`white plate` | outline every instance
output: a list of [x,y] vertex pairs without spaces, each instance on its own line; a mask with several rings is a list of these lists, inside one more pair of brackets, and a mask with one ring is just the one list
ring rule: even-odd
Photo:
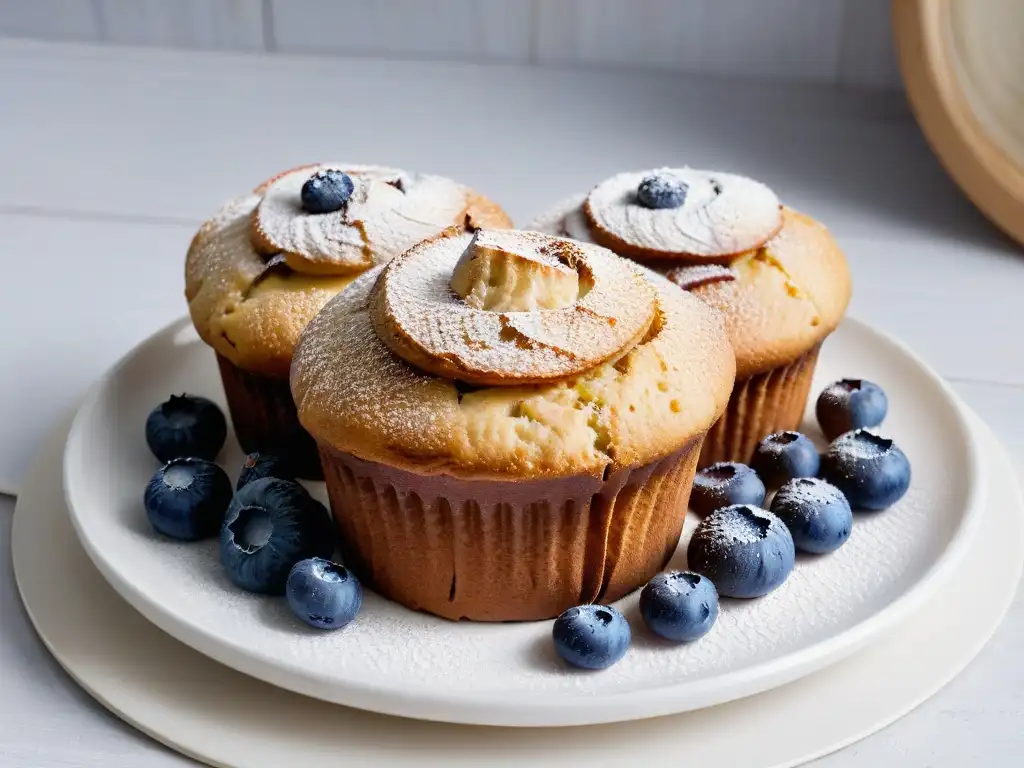
[[[32,465],[16,507],[11,540],[15,577],[28,613],[43,642],[78,683],[119,716],[172,748],[216,766],[334,768],[341,764],[417,767],[557,765],[561,768],[621,768],[626,754],[634,765],[680,764],[666,755],[685,755],[685,764],[721,768],[785,768],[808,761],[861,739],[895,720],[936,692],[976,655],[1001,621],[1015,594],[1024,550],[1024,511],[1014,468],[988,429],[973,415],[970,420],[992,470],[990,493],[978,533],[958,569],[944,578],[937,594],[878,644],[792,684],[724,705],[680,715],[580,729],[531,729],[487,728],[408,721],[336,706],[277,689],[215,663],[156,629],[116,595],[91,564],[76,539],[60,494],[60,458],[68,428],[56,429]],[[907,753],[928,754],[928,746],[917,744]],[[47,559],[32,556],[45,549]]]
[[[164,631],[218,661],[272,684],[336,703],[403,716],[467,723],[528,726],[570,725],[635,719],[706,707],[781,685],[841,659],[893,626],[932,592],[941,574],[956,564],[965,551],[983,508],[983,465],[970,431],[946,386],[907,350],[859,322],[847,321],[823,348],[814,390],[841,376],[863,376],[883,385],[891,398],[885,430],[899,441],[914,465],[913,483],[902,501],[886,512],[859,515],[849,543],[828,557],[802,558],[784,587],[756,601],[726,601],[714,631],[695,645],[673,648],[647,635],[637,617],[635,593],[618,603],[634,626],[634,643],[624,660],[597,675],[566,669],[552,653],[549,622],[513,624],[453,623],[409,611],[370,593],[357,620],[339,633],[311,631],[292,618],[284,601],[251,595],[233,588],[219,569],[216,543],[178,544],[154,535],[140,506],[145,482],[157,466],[144,445],[143,424],[149,409],[172,392],[188,391],[223,401],[212,353],[195,336],[187,320],[172,325],[132,351],[89,393],[71,428],[65,452],[64,483],[72,520],[87,553],[117,592]],[[231,442],[222,458],[231,470],[240,465],[240,450]],[[684,545],[671,565],[682,565]]]

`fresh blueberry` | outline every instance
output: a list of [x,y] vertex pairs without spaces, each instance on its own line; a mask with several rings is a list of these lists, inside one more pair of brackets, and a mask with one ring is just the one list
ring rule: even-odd
[[227,424],[224,415],[218,406],[206,398],[185,394],[179,396],[173,395],[165,402],[153,409],[146,420],[145,433],[147,443],[154,456],[164,463],[176,458],[189,457],[214,460],[224,444],[227,433]]
[[721,595],[737,598],[751,598],[763,596],[780,586],[790,574],[794,565],[795,551],[793,539],[786,525],[773,513],[753,505],[733,505],[715,511],[699,523],[688,544],[688,561],[690,569],[707,577],[713,582]]
[[698,471],[693,482],[689,506],[692,510],[703,516],[721,507],[736,504],[751,504],[759,507],[763,502],[766,494],[765,486],[757,475],[748,465],[735,462],[719,462]]
[[290,570],[298,561],[312,557],[331,558],[334,547],[326,509],[298,483],[277,478],[264,478],[250,483],[236,492],[226,513],[220,535],[220,559],[231,581],[241,588],[254,592],[283,595]]
[[342,171],[334,169],[327,169],[315,172],[303,185],[301,189],[301,200],[303,208],[308,212],[314,214],[324,214],[340,210],[349,201],[354,189],[354,184],[350,176]]
[[823,390],[816,401],[816,415],[820,426],[827,439],[833,440],[840,435],[858,428],[879,426],[883,421],[888,411],[888,399],[881,387],[869,381],[861,379],[843,379],[830,385]]
[[286,596],[288,604],[297,617],[314,627],[321,629],[338,629],[352,621],[362,606],[362,588],[360,582],[344,567],[325,559],[309,558],[298,562],[290,570],[286,584]]
[[637,200],[642,206],[652,209],[662,209],[677,208],[683,205],[688,189],[688,185],[674,175],[666,173],[656,173],[643,178],[637,189]]
[[274,477],[287,480],[294,480],[294,474],[289,470],[286,462],[281,458],[275,455],[257,452],[247,454],[236,483],[236,490],[241,488],[253,481],[267,477]]
[[625,617],[614,607],[588,604],[567,609],[554,622],[552,634],[556,651],[562,659],[573,666],[595,670],[610,667],[624,656],[631,642],[631,630]]
[[763,481],[767,487],[778,487],[794,477],[812,477],[817,475],[820,467],[820,456],[813,442],[803,434],[795,431],[782,431],[765,437],[757,446],[751,465]]
[[691,642],[705,635],[713,627],[719,612],[719,600],[717,590],[708,578],[692,572],[672,571],[656,575],[641,591],[639,606],[643,620],[654,633],[664,638],[678,642]]
[[770,508],[788,527],[798,550],[809,553],[822,554],[834,551],[847,541],[852,531],[853,517],[849,502],[841,491],[829,482],[819,478],[801,477],[788,481],[777,491]]
[[149,481],[144,494],[144,507],[149,521],[158,532],[176,539],[190,541],[211,537],[219,530],[232,495],[230,480],[220,467],[204,459],[194,458],[175,458],[158,470]]
[[911,466],[904,452],[890,439],[882,437],[865,429],[858,429],[844,434],[832,442],[822,461],[822,476],[842,491],[854,509],[879,510],[892,506],[906,493],[911,481]]

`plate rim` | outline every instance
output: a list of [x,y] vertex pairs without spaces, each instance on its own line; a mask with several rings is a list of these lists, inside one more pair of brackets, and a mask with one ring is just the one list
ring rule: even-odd
[[[175,337],[192,324],[187,315],[169,323],[131,348],[90,387],[74,415],[62,453],[61,473],[64,496],[75,533],[93,564],[123,599],[158,628],[201,653],[244,674],[282,688],[325,701],[396,716],[465,724],[535,727],[551,727],[620,722],[691,711],[753,695],[803,677],[848,657],[893,627],[927,601],[941,585],[944,575],[959,563],[968,550],[984,509],[986,471],[980,448],[950,385],[902,342],[849,315],[842,321],[905,356],[942,393],[963,443],[968,462],[966,510],[952,534],[949,545],[910,588],[886,606],[841,633],[809,647],[738,670],[700,680],[603,694],[599,697],[586,695],[532,696],[528,702],[490,693],[416,691],[415,695],[400,687],[360,682],[326,683],[308,670],[289,664],[276,664],[159,605],[125,578],[94,546],[82,524],[73,496],[74,481],[67,459],[101,393],[145,346]],[[684,687],[686,704],[678,701]]]
[[[802,687],[806,693],[807,686],[830,686],[834,687],[833,696],[836,700],[842,699],[848,703],[863,704],[867,696],[878,696],[878,691],[864,685],[861,681],[866,679],[862,673],[844,681],[854,686],[854,697],[836,695],[843,685],[836,688],[837,679],[824,679],[834,674],[832,670],[837,669],[840,676],[849,671],[849,664],[860,665],[860,672],[878,672],[882,670],[871,654],[887,653],[886,649],[869,648],[830,668],[784,688],[760,695],[775,697],[783,696],[782,700],[767,702],[756,697],[739,701],[709,710],[693,712],[668,718],[658,726],[657,720],[652,724],[656,729],[655,737],[661,737],[662,749],[671,745],[680,743],[680,733],[671,727],[678,722],[691,737],[706,732],[707,726],[724,725],[724,730],[720,729],[719,736],[737,726],[752,725],[756,728],[762,723],[770,723],[773,719],[791,732],[788,738],[776,739],[776,747],[779,743],[788,745],[785,754],[773,754],[765,758],[762,762],[778,768],[802,764],[843,748],[888,726],[935,695],[963,670],[978,654],[1004,621],[1018,583],[1024,558],[1024,528],[1017,517],[1021,511],[1022,497],[1017,468],[1010,463],[1010,457],[988,427],[966,406],[961,402],[961,407],[966,408],[972,428],[977,431],[989,461],[995,458],[995,464],[1006,470],[1005,478],[1001,480],[995,476],[991,477],[993,489],[998,489],[1002,484],[1003,490],[995,495],[1000,497],[1004,493],[1012,498],[1011,518],[1017,535],[1012,537],[1016,541],[1011,547],[1014,554],[1013,563],[1006,570],[1012,570],[1012,577],[1002,579],[999,583],[1004,586],[1000,587],[1006,594],[996,598],[993,604],[998,604],[998,610],[994,611],[990,623],[986,623],[982,631],[973,634],[977,628],[958,631],[971,633],[971,642],[955,653],[955,662],[949,659],[943,664],[941,676],[929,673],[927,683],[918,678],[907,677],[902,683],[909,684],[913,690],[902,684],[896,687],[903,689],[903,694],[895,698],[902,699],[878,716],[873,712],[868,715],[869,720],[855,724],[855,727],[844,730],[841,739],[834,735],[826,735],[825,742],[792,753],[789,748],[794,740],[800,742],[800,728],[791,728],[791,724],[798,721],[789,716],[780,719],[779,712],[785,710],[789,704],[785,697],[797,687]],[[211,751],[210,743],[223,743],[222,728],[206,728],[204,735],[196,736],[196,728],[201,729],[212,722],[208,715],[220,713],[216,706],[216,702],[212,705],[203,707],[202,702],[209,700],[209,691],[202,685],[200,708],[203,712],[193,718],[192,727],[171,717],[170,725],[165,715],[169,711],[165,706],[151,707],[145,712],[145,702],[154,703],[153,696],[132,697],[132,686],[115,686],[111,688],[109,675],[94,675],[91,667],[87,668],[81,663],[81,654],[77,657],[66,652],[68,647],[77,648],[77,644],[72,641],[70,645],[56,642],[53,626],[45,626],[49,621],[48,617],[52,612],[41,613],[34,601],[26,599],[36,590],[32,589],[34,579],[22,577],[32,575],[26,561],[30,556],[23,553],[31,551],[17,545],[22,541],[23,528],[32,528],[31,515],[20,515],[23,505],[19,498],[12,531],[13,562],[17,588],[24,603],[29,619],[43,643],[56,657],[61,666],[101,704],[133,726],[159,741],[176,750],[200,760],[205,760],[213,765],[234,766],[239,765],[240,754],[234,747],[238,745],[234,743],[226,748],[220,748],[215,752]],[[258,734],[264,739],[264,746],[270,745],[276,749],[275,754],[263,762],[275,768],[280,764],[282,757],[292,759],[298,754],[295,750],[296,743],[283,744],[282,740],[295,739],[297,734],[301,740],[301,735],[286,726],[281,726],[280,717],[273,714],[274,708],[267,709],[266,705],[269,701],[250,709],[241,711],[231,711],[228,715],[234,714],[234,731],[230,731],[232,723],[228,724],[229,732],[241,736],[247,749],[252,749],[249,745],[253,733],[252,728],[260,729],[260,723],[256,723],[253,717],[257,720],[262,716],[263,720],[262,724],[272,723],[279,731],[276,738],[272,735],[268,738],[263,730],[258,730]],[[264,696],[293,696],[287,702],[275,700],[275,704],[305,708],[301,713],[291,712],[289,716],[294,715],[300,718],[299,723],[300,728],[310,722],[318,723],[329,718],[333,727],[336,718],[342,718],[338,724],[342,730],[331,727],[332,739],[331,743],[337,748],[330,754],[337,754],[338,749],[343,750],[350,746],[344,736],[335,739],[332,734],[343,733],[347,719],[358,719],[365,713],[298,697],[294,694],[269,687],[258,691]],[[33,469],[38,466],[38,460],[44,457],[43,451],[49,451],[45,456],[51,466],[48,477],[51,483],[59,476],[59,467],[55,466],[59,458],[62,442],[61,438],[66,435],[72,413],[69,413],[66,421],[54,440],[55,445],[48,448],[44,443],[44,448],[39,455]],[[488,744],[482,747],[480,760],[484,760],[483,754],[485,750],[492,759],[498,756],[502,745],[511,746],[517,733],[515,729],[483,729],[505,733],[492,734],[493,739],[502,739],[501,744]],[[738,706],[746,710],[745,722],[719,723],[721,713]],[[991,529],[990,521],[993,514],[1008,514],[996,512],[993,507],[993,498],[991,494],[986,501],[986,508],[982,518],[982,531],[987,526]],[[229,682],[235,686],[255,685],[259,686],[264,684],[231,671],[225,674],[235,675]],[[896,629],[895,634],[917,631],[913,627],[919,623],[921,614],[915,614],[910,620]],[[968,558],[992,545],[984,543],[979,535],[973,542]],[[395,735],[401,738],[409,730],[403,727],[403,722],[396,720],[384,724],[395,728]],[[749,767],[749,750],[744,753],[746,760],[730,753],[725,756],[729,761]],[[420,755],[403,761],[409,764],[424,762],[424,752],[411,752],[407,747],[403,752],[407,757],[409,754]],[[115,598],[121,616],[127,619],[133,619],[134,609],[126,609],[119,598]],[[448,766],[452,760],[445,761],[442,756],[431,753],[426,763]],[[214,673],[218,672],[216,663],[203,657],[196,659],[205,664],[212,665],[208,671]],[[644,725],[622,724],[627,730],[618,732],[628,738],[628,733],[634,733],[633,729]],[[720,755],[720,749],[716,751],[716,741],[713,737],[709,742],[712,746],[702,752]],[[937,596],[921,610],[933,611],[936,600],[943,599]],[[149,685],[143,685],[144,690],[154,690],[153,682],[158,689],[160,681],[148,680]],[[362,727],[356,728],[355,733],[365,733],[368,723],[361,721]],[[583,760],[569,760],[574,764],[587,765],[587,758],[585,754]],[[506,759],[502,764],[513,765],[521,764],[523,760],[518,761]],[[865,715],[864,710],[854,707],[855,717]],[[60,513],[66,516],[68,513],[60,498]],[[110,591],[110,598],[117,594],[104,581],[104,588]],[[441,725],[427,724],[428,730],[424,733],[437,733],[428,729],[436,727],[445,727]],[[429,753],[431,745],[437,743],[434,738],[424,745]],[[177,651],[179,643],[171,639],[171,650]],[[302,738],[301,744],[315,743],[321,747],[327,742],[309,742]],[[889,664],[898,663],[898,657],[889,655]],[[64,628],[74,635],[74,624],[69,624]],[[865,669],[861,661],[866,655],[872,658],[863,661],[871,668]],[[363,738],[357,748],[367,746],[367,739]],[[229,696],[230,702],[237,704],[238,696]],[[117,663],[110,660],[108,651],[106,667]],[[69,535],[75,536],[66,517]],[[160,661],[158,655],[151,659],[148,668],[152,668],[152,660]],[[764,705],[770,706],[766,717],[763,710]],[[255,755],[263,755],[257,744]],[[763,750],[757,750],[758,757],[765,754]],[[83,556],[92,568],[91,563],[82,551]],[[143,701],[143,709],[139,709],[139,701]],[[374,747],[379,739],[371,739]],[[320,707],[314,712],[308,708],[312,707]],[[861,690],[862,696],[856,696],[857,690]],[[893,697],[883,697],[888,703]],[[109,642],[104,644],[104,648],[110,648]],[[311,719],[305,718],[306,714],[313,715]],[[321,757],[324,753],[321,748],[318,753]],[[158,631],[154,639],[160,640]],[[1001,499],[997,498],[995,502],[998,506]],[[411,735],[410,740],[416,741],[416,737]],[[769,728],[768,733],[777,733]],[[902,668],[897,672],[903,675]],[[800,698],[801,694],[797,693],[795,697]],[[86,657],[93,659],[87,652]],[[26,566],[24,574],[22,564]],[[847,722],[847,718],[843,718],[842,722]],[[948,609],[944,614],[949,615]],[[180,646],[182,650],[187,646]],[[248,689],[250,693],[256,692]],[[1010,574],[1004,573],[1004,577]]]

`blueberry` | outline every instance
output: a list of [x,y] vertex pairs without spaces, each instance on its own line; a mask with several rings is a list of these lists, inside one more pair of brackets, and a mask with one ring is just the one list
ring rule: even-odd
[[888,408],[888,399],[881,387],[869,381],[861,379],[842,379],[826,387],[819,396],[816,403],[816,415],[820,426],[827,439],[832,440],[842,434],[855,429],[880,425],[886,416]]
[[275,455],[257,452],[247,454],[236,483],[236,490],[240,489],[250,482],[267,477],[274,477],[287,480],[294,480],[294,474],[289,470],[286,462],[281,458]]
[[206,398],[185,394],[178,396],[173,395],[165,402],[153,409],[146,420],[145,433],[147,444],[156,458],[164,463],[176,458],[189,457],[213,460],[222,448],[227,434],[227,424],[224,415],[218,406]]
[[360,582],[344,567],[325,559],[311,558],[299,561],[290,569],[286,584],[286,596],[288,604],[297,617],[314,627],[322,629],[336,629],[344,626],[354,619],[362,604],[362,588]]
[[688,545],[688,560],[690,569],[707,577],[713,582],[721,595],[737,598],[751,598],[763,596],[780,586],[786,579],[794,566],[795,552],[793,539],[786,525],[773,513],[752,505],[734,505],[714,511],[698,525]]
[[844,434],[832,442],[822,461],[822,476],[842,491],[854,509],[878,510],[890,507],[900,499],[908,489],[911,478],[911,466],[904,452],[890,439],[882,437],[865,429],[858,429]]
[[694,511],[703,516],[721,507],[736,504],[751,504],[759,507],[763,502],[766,494],[765,486],[757,475],[748,465],[734,462],[719,462],[698,471],[694,480],[689,505]]
[[158,532],[179,540],[193,541],[214,536],[220,527],[232,495],[230,480],[220,467],[204,459],[196,458],[176,458],[169,462],[151,477],[144,494],[144,507],[149,521]]
[[677,208],[683,205],[688,189],[688,185],[674,175],[667,173],[657,173],[644,177],[637,188],[637,200],[642,206],[652,209],[662,209]]
[[340,210],[348,201],[354,191],[354,185],[350,176],[342,171],[333,169],[317,171],[301,187],[301,200],[303,208],[308,212],[314,214],[324,214]]
[[840,490],[827,481],[817,478],[802,477],[790,480],[781,487],[772,501],[771,509],[788,527],[798,550],[809,553],[822,554],[834,551],[847,541],[852,531],[853,517],[849,502]]
[[283,594],[290,569],[299,561],[311,557],[329,558],[333,553],[334,545],[326,509],[298,483],[277,478],[263,478],[250,483],[236,492],[226,513],[220,535],[220,560],[230,580],[241,588],[254,592],[270,594]]
[[609,606],[587,604],[567,609],[554,622],[552,634],[556,651],[562,659],[573,666],[595,670],[610,667],[624,656],[631,642],[631,630],[625,617],[617,610]]
[[710,631],[719,614],[719,600],[717,590],[708,578],[692,572],[672,571],[656,575],[641,591],[639,606],[643,620],[654,633],[664,638],[678,642],[690,642],[698,639]]
[[803,434],[793,431],[783,431],[765,437],[757,446],[751,465],[768,487],[778,487],[794,477],[812,477],[817,475],[820,467],[820,456],[813,442]]

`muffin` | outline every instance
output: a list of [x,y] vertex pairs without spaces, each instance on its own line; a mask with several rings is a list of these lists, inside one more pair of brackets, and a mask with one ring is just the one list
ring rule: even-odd
[[409,607],[451,619],[526,620],[549,618],[579,603],[616,600],[646,582],[666,563],[677,544],[704,435],[725,409],[734,379],[734,356],[719,314],[662,278],[598,246],[535,233],[485,229],[470,234],[454,228],[416,246],[386,266],[361,276],[307,325],[296,351],[290,380],[301,423],[318,442],[333,514],[341,529],[346,563],[380,593]]
[[446,178],[374,166],[327,164],[300,167],[273,177],[251,192],[231,201],[201,227],[191,242],[186,261],[186,296],[197,333],[215,351],[234,428],[243,450],[274,453],[287,460],[300,477],[319,478],[320,466],[316,446],[299,424],[287,382],[292,354],[302,329],[326,302],[350,284],[361,272],[386,262],[409,247],[452,226],[511,227],[511,221],[497,205],[477,193]]
[[811,218],[781,204],[769,187],[739,175],[680,168],[618,174],[596,186],[589,194],[569,199],[531,224],[533,229],[586,242],[595,242],[651,267],[722,313],[736,356],[736,384],[725,414],[707,435],[699,462],[701,468],[719,461],[749,462],[760,439],[777,431],[797,429],[802,421],[820,345],[842,320],[851,296],[851,280],[845,257],[826,228]]

